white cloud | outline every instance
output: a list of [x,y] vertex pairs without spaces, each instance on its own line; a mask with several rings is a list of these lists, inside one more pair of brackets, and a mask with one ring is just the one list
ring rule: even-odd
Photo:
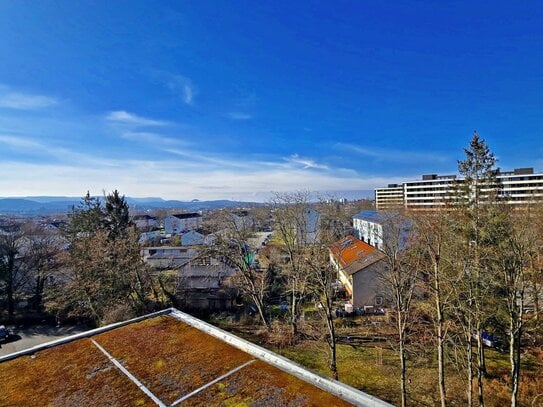
[[329,167],[328,166],[323,164],[319,164],[313,160],[307,158],[303,158],[298,155],[299,154],[294,154],[285,160],[289,163],[298,165],[302,165],[304,169],[329,169]]
[[41,144],[35,141],[30,139],[17,136],[10,135],[0,134],[0,144],[4,144],[11,148],[20,149],[38,149],[43,148]]
[[106,119],[111,122],[141,126],[164,126],[169,124],[168,122],[160,120],[151,119],[139,116],[135,114],[122,110],[118,111],[112,111],[107,114]]
[[121,138],[131,141],[138,142],[143,142],[151,144],[160,146],[169,145],[176,145],[181,144],[185,145],[189,144],[188,142],[171,137],[168,137],[157,133],[147,132],[125,132],[121,134]]
[[173,92],[179,95],[185,104],[189,105],[193,105],[194,97],[198,92],[190,79],[184,76],[180,75],[174,75],[169,78],[166,84],[168,88]]
[[410,164],[421,161],[427,161],[443,163],[450,162],[451,158],[444,154],[435,152],[421,152],[405,150],[382,149],[378,148],[371,148],[345,143],[336,143],[334,147],[343,150],[349,151],[381,161],[390,161],[400,163],[405,163]]
[[119,189],[122,193],[131,196],[160,196],[167,199],[215,199],[226,198],[267,200],[272,191],[285,192],[300,190],[325,191],[369,190],[396,181],[395,179],[375,178],[360,176],[346,176],[332,172],[326,173],[289,168],[257,168],[237,170],[230,168],[209,168],[205,166],[196,166],[192,163],[183,161],[143,161],[129,160],[115,162],[112,166],[64,164],[54,165],[11,162],[0,162],[0,173],[5,174],[0,179],[0,189],[6,195],[12,196],[39,195],[59,195],[78,196],[89,190],[93,193],[99,193],[103,190]]
[[57,104],[58,100],[52,97],[43,95],[11,91],[7,86],[0,86],[0,107],[21,110],[32,110],[44,108]]
[[252,119],[252,115],[246,113],[240,112],[230,112],[225,115],[229,118],[233,120],[247,120]]

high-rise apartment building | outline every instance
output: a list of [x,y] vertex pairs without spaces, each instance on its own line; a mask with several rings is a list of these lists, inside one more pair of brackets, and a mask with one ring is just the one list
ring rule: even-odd
[[[445,206],[453,203],[464,180],[454,175],[444,175],[430,174],[422,176],[422,180],[408,181],[401,184],[392,184],[385,188],[375,188],[375,201],[377,210],[384,210],[404,208],[409,209],[431,209]],[[500,172],[497,176],[497,194],[503,203],[511,205],[525,205],[543,200],[543,173],[534,173],[533,168],[518,168],[510,172]]]

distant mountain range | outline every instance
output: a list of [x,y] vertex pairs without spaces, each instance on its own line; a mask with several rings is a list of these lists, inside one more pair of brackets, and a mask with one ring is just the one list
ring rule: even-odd
[[[70,212],[72,206],[78,206],[81,201],[81,197],[51,196],[30,196],[26,197],[0,197],[0,215],[9,215],[34,216],[64,214]],[[193,211],[235,207],[245,207],[249,206],[262,205],[262,203],[242,201],[222,200],[216,200],[202,201],[195,199],[191,201],[167,200],[157,197],[145,197],[141,198],[125,197],[132,211],[142,212],[155,209],[176,209]],[[349,200],[364,199],[373,199],[373,191],[363,190],[351,191],[329,191],[320,193],[321,198],[345,198]]]
[[[56,197],[38,196],[40,197],[0,198],[0,215],[12,215],[35,216],[43,215],[64,214],[69,212],[73,206],[78,206],[81,201],[80,197]],[[226,200],[201,201],[197,200],[188,201],[168,200],[153,197],[147,198],[137,198],[125,197],[132,211],[144,211],[152,209],[172,209],[174,208],[192,211],[230,207],[236,207],[258,205],[258,203]]]

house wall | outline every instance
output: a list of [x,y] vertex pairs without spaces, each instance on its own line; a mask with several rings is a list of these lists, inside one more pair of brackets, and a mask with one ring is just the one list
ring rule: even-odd
[[356,307],[373,306],[384,306],[385,292],[381,279],[381,274],[384,270],[384,261],[379,261],[362,270],[352,275],[353,283],[352,305]]
[[143,219],[135,219],[134,222],[135,226],[140,229],[144,229],[148,228],[155,227],[158,225],[157,220],[152,218],[145,218]]
[[164,227],[165,233],[170,234],[178,234],[184,231],[193,230],[198,229],[201,225],[202,221],[202,217],[198,217],[182,219],[177,218],[174,216],[169,216],[164,219]]
[[181,244],[182,246],[203,245],[205,244],[205,236],[199,233],[194,231],[191,231],[186,233],[181,236]]
[[353,221],[353,226],[359,239],[383,251],[383,227],[381,224],[362,219],[354,218]]

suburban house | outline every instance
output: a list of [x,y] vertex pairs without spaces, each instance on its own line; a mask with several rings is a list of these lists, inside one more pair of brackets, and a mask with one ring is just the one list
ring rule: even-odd
[[202,215],[198,213],[183,213],[167,216],[164,220],[164,230],[166,234],[170,234],[172,235],[179,234],[186,231],[199,229],[202,225]]
[[350,297],[350,301],[354,307],[360,307],[371,306],[380,307],[385,305],[385,296],[381,281],[381,276],[385,269],[384,254],[374,247],[360,240],[353,236],[348,236],[331,245],[329,249],[330,251],[330,260],[338,272],[338,277]]
[[159,229],[155,229],[150,231],[140,233],[139,242],[140,244],[152,240],[156,239],[160,237],[161,237],[161,232]]
[[132,220],[137,228],[141,230],[145,230],[155,228],[158,226],[157,218],[146,214],[143,215],[137,215],[133,216]]
[[184,307],[193,309],[214,310],[225,310],[234,307],[236,298],[238,295],[238,290],[230,280],[236,274],[237,270],[223,261],[219,259],[207,256],[200,256],[192,259],[188,262],[178,268],[179,276],[179,282],[177,295]]
[[154,268],[160,269],[175,268],[187,263],[198,254],[198,250],[192,247],[172,246],[153,246],[151,247],[142,247],[141,252],[142,258],[145,263]]
[[198,232],[192,230],[181,234],[181,243],[179,243],[183,246],[187,246],[202,245],[206,244],[206,236]]
[[253,229],[255,222],[252,216],[250,216],[246,210],[238,210],[240,211],[235,211],[231,213],[232,220],[234,224],[235,229],[238,231],[243,231]]
[[383,251],[387,243],[403,249],[406,245],[412,229],[411,222],[406,219],[400,213],[392,211],[388,212],[371,210],[367,210],[356,214],[353,218],[353,226],[357,238]]

